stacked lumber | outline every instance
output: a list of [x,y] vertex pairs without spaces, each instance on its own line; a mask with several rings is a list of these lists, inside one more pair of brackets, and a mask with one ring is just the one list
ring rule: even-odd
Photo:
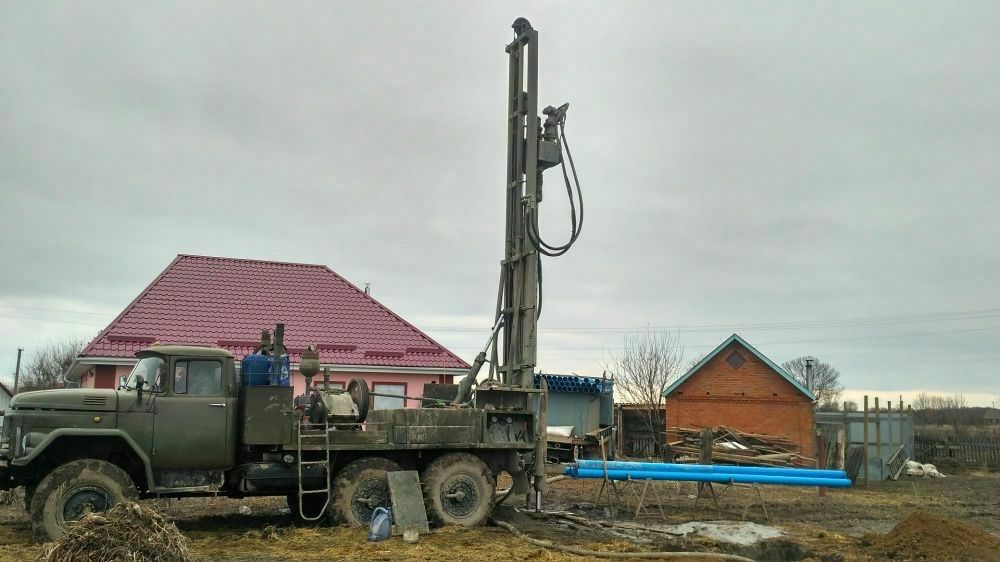
[[[713,436],[712,459],[715,464],[733,464],[753,466],[774,466],[778,467],[799,466],[814,467],[815,460],[800,455],[798,446],[784,437],[741,432],[727,426],[716,426],[711,429]],[[674,463],[698,463],[701,433],[702,428],[669,427],[666,434],[677,440],[667,442],[667,451],[675,456]]]

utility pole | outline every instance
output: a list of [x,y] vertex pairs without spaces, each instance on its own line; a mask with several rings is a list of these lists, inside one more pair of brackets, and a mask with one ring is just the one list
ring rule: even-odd
[[14,381],[13,394],[18,394],[19,379],[21,359],[23,348],[17,348],[17,356],[15,374]]

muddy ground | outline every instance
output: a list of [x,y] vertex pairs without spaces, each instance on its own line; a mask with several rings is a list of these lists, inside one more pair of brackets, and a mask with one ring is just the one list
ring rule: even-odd
[[[749,500],[757,496],[752,488],[715,489],[721,493],[717,509],[711,500],[701,499],[696,506],[694,484],[665,482],[657,485],[663,511],[662,516],[651,491],[647,491],[647,510],[634,517],[635,493],[643,493],[639,483],[623,490],[616,519],[620,526],[601,530],[553,517],[539,518],[513,508],[523,506],[523,499],[509,500],[497,513],[497,518],[511,523],[532,537],[583,548],[611,552],[646,551],[695,551],[739,554],[756,560],[818,560],[828,562],[844,560],[905,560],[988,560],[992,557],[1000,562],[1000,552],[992,541],[1000,534],[1000,475],[971,474],[933,480],[909,479],[875,485],[870,489],[830,490],[821,498],[815,488],[760,487],[770,518],[766,522],[759,506],[752,507],[746,519],[764,527],[742,524],[741,516]],[[495,526],[472,529],[444,528],[424,537],[415,545],[404,544],[398,536],[381,543],[365,543],[365,529],[296,525],[286,511],[283,498],[234,499],[212,498],[175,500],[157,504],[190,540],[191,551],[205,560],[583,560],[589,559],[532,545]],[[990,533],[972,552],[942,540],[939,551],[914,551],[905,545],[889,545],[886,533],[907,516],[917,511],[945,517],[936,521],[972,524]],[[601,482],[565,480],[553,483],[546,497],[547,509],[576,513],[591,521],[607,519],[606,499],[597,500]],[[19,505],[0,506],[0,562],[32,560],[40,550],[31,540],[27,519]],[[741,533],[758,532],[781,535],[746,545],[692,535],[679,537],[677,525],[692,522],[722,522],[722,538],[737,538]],[[957,536],[968,536],[969,528],[951,530]],[[238,514],[241,505],[250,508],[250,515]],[[657,531],[639,530],[635,526],[651,527]]]

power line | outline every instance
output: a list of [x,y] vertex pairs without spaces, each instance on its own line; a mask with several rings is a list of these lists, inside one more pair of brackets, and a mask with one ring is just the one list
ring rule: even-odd
[[[810,343],[825,343],[845,341],[861,341],[865,340],[932,335],[998,330],[1000,326],[926,332],[901,334],[887,334],[840,338],[771,342],[765,342],[755,343],[756,346],[779,345]],[[550,347],[542,348],[549,350],[597,350],[620,351],[622,347],[598,346],[585,346],[581,347],[568,347],[564,348]],[[714,349],[717,345],[685,345],[684,348],[703,348]],[[469,347],[457,346],[452,349],[470,349]]]
[[[689,324],[681,323],[671,326],[617,327],[540,327],[538,331],[551,332],[630,332],[652,330],[675,330],[683,332],[710,332],[724,330],[755,330],[759,331],[819,328],[831,328],[918,323],[942,321],[978,320],[1000,317],[1000,309],[984,309],[980,310],[887,316],[862,317],[828,320],[783,321],[777,322],[719,324]],[[483,332],[489,328],[482,328],[445,326],[425,326],[421,328],[428,331],[455,332]]]
[[43,322],[64,324],[85,326],[92,327],[99,326],[104,323],[86,322],[81,322],[34,317],[0,314],[0,318],[6,318],[26,320],[39,322]]
[[55,309],[7,305],[0,305],[0,309],[7,309],[30,310],[37,311],[61,313],[106,316],[113,316],[117,313],[111,312],[83,311],[77,310]]

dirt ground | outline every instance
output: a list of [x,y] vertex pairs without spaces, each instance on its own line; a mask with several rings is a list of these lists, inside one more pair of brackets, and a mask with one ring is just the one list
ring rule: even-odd
[[[634,484],[621,490],[614,527],[599,529],[554,517],[539,518],[514,508],[523,506],[523,498],[508,501],[495,515],[532,537],[604,552],[693,551],[735,554],[762,561],[813,560],[824,562],[882,560],[1000,560],[1000,484],[1000,475],[969,474],[934,480],[908,479],[874,485],[869,489],[828,490],[824,498],[813,488],[771,486],[760,488],[770,520],[765,521],[761,507],[753,504],[746,519],[762,526],[742,524],[743,511],[756,494],[752,488],[717,489],[718,510],[710,499],[695,501],[696,487],[689,483],[661,482],[647,492],[646,510],[634,517],[636,494],[642,494],[642,484]],[[286,511],[283,498],[238,499],[211,498],[162,501],[156,504],[190,540],[191,551],[204,560],[538,560],[549,561],[590,559],[550,550],[524,542],[496,525],[474,529],[444,528],[422,537],[416,545],[404,544],[399,536],[380,543],[366,543],[364,529],[296,525]],[[607,520],[606,498],[598,499],[601,481],[565,480],[553,483],[546,497],[547,510],[572,512],[590,521]],[[20,505],[0,506],[0,562],[32,560],[40,550],[31,540],[28,522]],[[746,545],[692,535],[679,537],[676,525],[693,522],[728,522],[718,524],[734,537],[746,527],[781,535]],[[249,508],[249,514],[238,514],[241,506]],[[658,493],[663,512],[656,506]]]

